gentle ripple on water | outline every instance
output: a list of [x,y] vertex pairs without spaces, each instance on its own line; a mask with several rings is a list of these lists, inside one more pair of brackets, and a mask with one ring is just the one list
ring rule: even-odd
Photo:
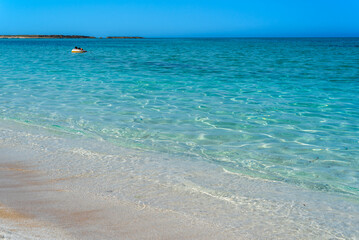
[[[359,106],[359,39],[347,39],[165,39],[117,40],[0,40],[0,117],[92,136],[98,137],[125,146],[175,153],[182,153],[199,156],[223,166],[228,170],[253,176],[285,181],[320,190],[343,192],[359,196]],[[76,44],[90,51],[85,54],[71,54],[70,50]]]

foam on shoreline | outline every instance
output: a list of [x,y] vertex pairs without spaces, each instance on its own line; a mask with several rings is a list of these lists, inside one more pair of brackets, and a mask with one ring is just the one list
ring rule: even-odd
[[[77,212],[85,213],[85,219],[90,219],[92,228],[88,229],[88,224],[72,226],[68,229],[70,233],[81,239],[80,231],[89,230],[101,235],[101,239],[110,239],[116,234],[127,234],[114,226],[120,226],[130,232],[126,237],[137,236],[140,240],[150,236],[169,236],[180,239],[189,239],[194,236],[198,239],[259,239],[263,238],[288,239],[327,239],[332,238],[345,239],[358,237],[359,209],[357,201],[324,192],[317,192],[274,181],[266,181],[230,173],[215,165],[197,158],[122,148],[102,140],[86,138],[61,132],[56,132],[7,121],[0,121],[0,164],[19,164],[34,172],[36,181],[28,179],[24,182],[41,183],[29,185],[25,189],[38,189],[27,196],[23,191],[16,191],[23,200],[31,195],[33,200],[52,199],[44,205],[29,204],[21,210],[32,212],[37,205],[36,218],[50,222],[61,229],[69,227],[63,222],[80,223],[79,218],[74,218],[70,221],[66,214],[52,210],[57,209],[69,209],[70,215]],[[126,221],[119,216],[124,216],[134,223],[125,226]],[[22,206],[15,202],[9,204],[14,208]],[[162,228],[161,225],[171,230],[172,235]],[[0,194],[0,202],[4,201],[4,194]],[[153,221],[158,225],[144,224]],[[0,188],[7,191],[15,188]],[[144,215],[137,214],[144,211]]]

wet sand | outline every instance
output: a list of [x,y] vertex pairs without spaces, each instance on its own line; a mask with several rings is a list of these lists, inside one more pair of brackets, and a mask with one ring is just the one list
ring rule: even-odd
[[127,202],[122,202],[116,199],[106,199],[94,195],[69,191],[61,188],[61,181],[72,181],[68,179],[51,179],[39,171],[33,170],[34,166],[28,166],[20,161],[7,161],[1,158],[0,171],[0,236],[6,239],[239,239],[221,228],[199,220],[195,221],[175,212],[152,208],[148,206]]

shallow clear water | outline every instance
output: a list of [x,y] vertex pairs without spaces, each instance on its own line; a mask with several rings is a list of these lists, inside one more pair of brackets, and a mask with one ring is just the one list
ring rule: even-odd
[[[359,195],[359,38],[319,39],[164,39],[118,40],[99,39],[93,40],[0,40],[0,119],[8,119],[98,138],[123,146],[169,153],[177,153],[196,156],[217,164],[229,171],[242,173],[257,177],[283,181],[323,191],[344,193],[355,197]],[[76,45],[89,51],[85,54],[72,54],[71,49]]]

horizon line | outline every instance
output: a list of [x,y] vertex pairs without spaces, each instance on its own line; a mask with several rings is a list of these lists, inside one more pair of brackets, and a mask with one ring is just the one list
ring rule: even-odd
[[[0,36],[6,37],[7,36],[11,37],[22,36],[24,37],[29,36],[60,36],[67,37],[74,36],[75,38],[71,39],[77,39],[76,38],[77,37],[81,38],[83,37],[91,39],[122,39],[120,38],[127,39],[125,38],[132,39],[157,39],[184,38],[237,38],[359,38],[359,34],[358,36],[153,36],[149,37],[137,35],[135,36],[120,36],[122,35],[117,36],[113,35],[107,36],[92,36],[88,35],[70,34],[0,34]],[[58,38],[54,37],[54,39],[70,39],[70,38]],[[36,39],[43,38],[45,37],[40,37]],[[33,37],[34,40],[37,37]]]

